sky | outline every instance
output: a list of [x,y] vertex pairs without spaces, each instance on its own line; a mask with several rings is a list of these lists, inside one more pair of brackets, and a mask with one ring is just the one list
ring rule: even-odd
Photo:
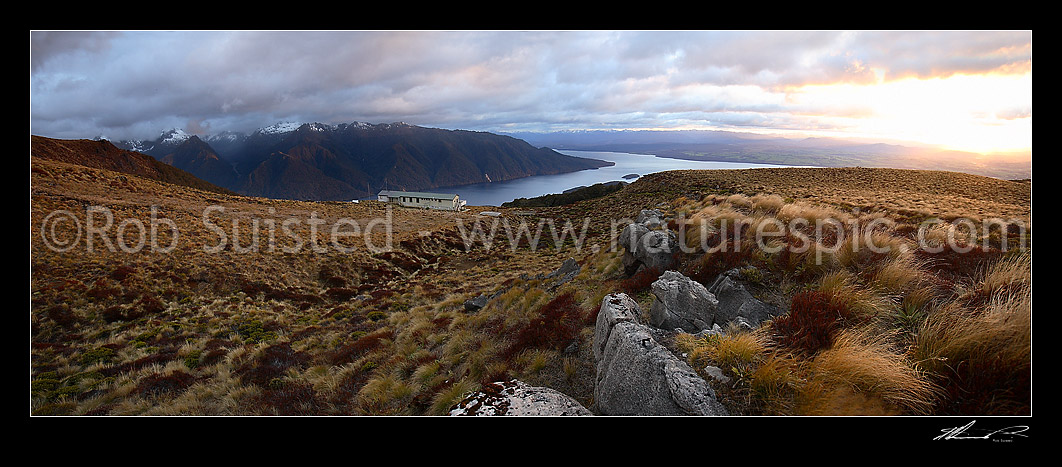
[[30,133],[57,138],[153,139],[173,127],[195,134],[253,130],[280,122],[367,123],[403,122],[428,127],[498,132],[622,129],[710,129],[798,135],[853,137],[913,142],[972,152],[1032,151],[1032,31],[428,31],[30,31]]

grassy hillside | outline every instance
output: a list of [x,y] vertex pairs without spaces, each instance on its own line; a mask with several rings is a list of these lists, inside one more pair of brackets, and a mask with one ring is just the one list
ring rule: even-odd
[[[691,232],[682,240],[693,247],[678,257],[681,272],[705,283],[727,268],[747,266],[762,298],[793,311],[755,331],[711,340],[680,334],[669,344],[699,370],[709,363],[724,369],[733,383],[715,388],[733,414],[1028,414],[1031,370],[1031,185],[950,173],[870,169],[758,170],[660,173],[645,177],[614,193],[564,206],[533,208],[476,208],[460,213],[391,209],[379,203],[295,202],[214,193],[102,169],[34,158],[31,195],[31,326],[30,410],[33,414],[404,415],[444,414],[467,393],[495,380],[513,378],[562,391],[590,407],[593,389],[592,324],[603,295],[624,290],[649,309],[651,273],[626,277],[611,236],[643,208],[661,208],[672,220],[668,227]],[[939,220],[1004,218],[1003,227],[966,240],[969,253],[830,251],[834,238],[803,230],[810,248],[799,254],[752,245],[739,251],[704,251],[725,241],[748,240],[752,227],[729,239],[719,234],[722,219],[754,225],[795,218],[838,218],[857,228],[882,226],[867,236],[880,244],[912,245],[920,226]],[[543,277],[571,256],[582,266],[574,280],[556,287]],[[149,231],[156,219],[158,249],[136,248],[140,224]],[[466,311],[464,302],[481,294],[496,295],[482,310]],[[375,219],[391,219],[391,251],[378,251],[388,234]],[[802,238],[794,232],[762,246],[790,246]],[[942,242],[948,234],[938,226],[925,237]],[[528,226],[522,241],[505,235]],[[91,221],[102,233],[77,232]],[[478,216],[483,210],[502,211],[502,217]],[[467,243],[479,221],[478,241]],[[543,225],[538,245],[530,238]],[[251,233],[259,225],[257,250]],[[585,233],[579,249],[572,240]]]
[[[31,153],[33,160],[50,160],[103,169],[160,181],[167,183],[219,193],[236,194],[231,191],[205,181],[187,172],[160,161],[150,156],[135,152],[121,149],[106,141],[80,140],[61,140],[32,135],[31,140]],[[34,170],[39,170],[37,163],[33,163]]]

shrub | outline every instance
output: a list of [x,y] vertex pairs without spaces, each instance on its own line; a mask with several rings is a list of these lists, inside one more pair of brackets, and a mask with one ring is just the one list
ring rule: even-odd
[[83,365],[89,365],[99,363],[107,363],[111,361],[116,353],[113,349],[106,347],[99,347],[99,348],[86,352],[80,356],[79,362]]
[[831,300],[829,296],[821,291],[804,291],[793,296],[789,312],[773,320],[771,324],[771,330],[777,343],[800,353],[810,356],[830,346],[835,333],[853,317],[850,310],[841,303]]
[[297,382],[276,378],[254,398],[256,407],[260,407],[261,413],[268,415],[292,416],[305,415],[312,415],[320,413],[319,398],[312,385],[304,382]]
[[185,365],[190,369],[195,369],[200,365],[201,361],[201,350],[194,350],[187,355],[184,360]]
[[243,338],[246,343],[252,344],[262,342],[268,342],[277,338],[277,333],[273,330],[267,328],[260,320],[247,320],[237,325],[236,333]]
[[154,295],[144,294],[137,303],[143,315],[149,315],[159,313],[166,309],[165,305],[157,298]]
[[67,328],[71,328],[80,321],[75,313],[70,308],[69,304],[64,303],[47,308],[45,315],[62,327]]
[[120,265],[108,276],[115,280],[120,282],[124,280],[131,275],[137,272],[136,268],[126,265]]
[[737,252],[731,244],[727,248],[712,252],[705,253],[701,258],[687,267],[684,273],[692,279],[703,284],[711,284],[719,274],[734,268],[751,264],[755,254],[755,248],[750,245],[745,245]]

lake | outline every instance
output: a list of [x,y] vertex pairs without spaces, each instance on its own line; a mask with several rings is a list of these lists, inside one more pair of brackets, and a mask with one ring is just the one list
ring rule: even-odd
[[556,151],[567,155],[615,162],[613,166],[554,175],[543,175],[527,177],[508,181],[485,183],[446,188],[437,190],[457,194],[471,206],[499,206],[503,203],[519,198],[531,198],[547,194],[560,193],[571,188],[612,181],[623,181],[632,182],[637,179],[625,180],[623,177],[629,174],[645,175],[661,171],[691,169],[736,169],[788,167],[777,165],[746,163],[682,160],[648,155],[612,152],[561,150]]

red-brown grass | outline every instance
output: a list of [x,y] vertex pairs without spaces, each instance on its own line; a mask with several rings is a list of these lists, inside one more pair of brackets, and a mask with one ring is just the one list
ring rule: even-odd
[[238,368],[235,372],[246,383],[266,387],[275,379],[283,377],[289,368],[299,366],[309,361],[309,357],[305,353],[293,350],[288,342],[269,346],[255,359]]
[[167,393],[179,393],[195,382],[195,378],[187,373],[178,371],[167,375],[157,374],[151,375],[141,380],[137,386],[136,392],[143,396],[157,396]]
[[516,333],[514,341],[503,354],[507,358],[512,357],[527,349],[562,349],[576,339],[586,319],[584,314],[577,302],[573,292],[566,292],[557,296],[541,307],[537,312],[538,317],[525,325]]
[[352,362],[364,355],[380,346],[384,340],[393,338],[393,331],[385,328],[363,336],[352,342],[344,345],[337,350],[330,353],[327,358],[332,365],[340,365]]
[[820,291],[804,291],[793,296],[789,312],[771,322],[771,328],[776,342],[783,346],[806,355],[811,356],[824,349],[829,348],[836,333],[853,318],[851,311],[843,304]]
[[318,414],[320,410],[321,399],[315,391],[312,385],[307,383],[287,381],[275,382],[263,390],[254,397],[254,403],[262,415],[297,416]]

